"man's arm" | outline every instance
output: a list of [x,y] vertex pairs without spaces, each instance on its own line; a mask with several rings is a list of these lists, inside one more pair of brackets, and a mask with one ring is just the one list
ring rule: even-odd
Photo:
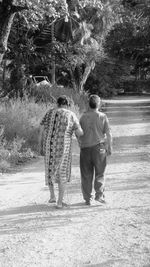
[[113,141],[112,134],[110,126],[109,121],[106,115],[105,116],[104,131],[105,135],[106,133],[107,141],[107,145],[106,152],[107,150],[107,155],[111,155],[112,153],[112,143]]

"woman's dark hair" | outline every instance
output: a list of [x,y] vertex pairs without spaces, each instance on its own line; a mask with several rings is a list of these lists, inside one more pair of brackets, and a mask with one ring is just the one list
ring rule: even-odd
[[62,105],[69,106],[69,101],[65,95],[58,97],[57,102],[58,106],[64,106]]

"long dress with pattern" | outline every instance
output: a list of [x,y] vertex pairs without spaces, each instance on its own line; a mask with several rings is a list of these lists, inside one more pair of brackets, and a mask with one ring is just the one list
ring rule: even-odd
[[72,137],[73,131],[79,127],[79,123],[77,118],[75,114],[69,110],[62,108],[53,108],[48,111],[42,120],[40,124],[44,126],[43,143],[43,149],[45,161],[45,181],[46,185],[56,182],[59,183],[60,181],[63,182],[70,181],[71,171],[71,167],[72,145]]

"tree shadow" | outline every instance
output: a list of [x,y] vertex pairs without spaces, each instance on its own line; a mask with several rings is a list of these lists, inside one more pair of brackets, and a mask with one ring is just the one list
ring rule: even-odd
[[141,123],[149,122],[150,112],[150,102],[146,102],[148,103],[129,103],[131,104],[124,103],[120,104],[118,103],[112,104],[107,104],[105,109],[105,113],[106,113],[110,121],[111,125],[125,125]]
[[107,208],[101,206],[95,205],[91,206],[87,206],[82,203],[74,203],[68,207],[58,211],[54,205],[39,204],[37,205],[30,205],[14,208],[8,209],[0,212],[0,218],[1,222],[0,235],[17,234],[32,232],[37,232],[40,230],[44,230],[50,228],[66,227],[67,225],[78,224],[82,223],[87,220],[91,213],[95,212],[95,208],[100,210],[98,212],[103,212]]
[[145,161],[149,162],[149,146],[150,134],[146,134],[148,135],[129,136],[126,136],[114,137],[113,146],[113,153],[111,157],[109,159],[110,164],[119,163],[139,162],[141,162]]
[[143,116],[144,117],[129,117],[128,122],[127,120],[123,120],[124,117],[120,114],[120,116],[115,116],[115,118],[112,118],[112,116],[108,117],[111,125],[115,125],[114,126],[118,125],[122,126],[120,125],[127,125],[142,124],[146,124],[144,123],[149,122],[149,120],[150,112],[148,116],[147,114],[147,117]]
[[[106,102],[105,105],[106,110],[109,106],[111,108],[116,107],[114,108],[118,107],[120,108],[127,107],[132,107],[130,106],[135,107],[148,107],[146,106],[150,107],[150,99],[149,97],[143,102],[137,102],[139,101],[133,102],[129,102],[131,101],[125,102],[127,101],[123,102],[120,102],[121,98],[119,98],[119,101],[115,101],[114,103],[112,102]],[[129,98],[128,99],[129,101]]]
[[[116,174],[112,174],[108,172],[106,176],[106,190],[107,192],[114,191],[112,192],[127,191],[135,191],[139,189],[149,189],[150,187],[149,183],[150,179],[149,175],[148,174],[143,177],[135,174],[132,179],[129,173],[125,171],[124,172],[124,173],[117,172]],[[77,183],[71,182],[67,189],[67,194],[69,197],[74,194],[80,194],[81,192],[81,185],[80,180],[79,178]]]
[[[115,192],[122,191],[133,191],[131,192],[138,190],[148,189],[150,188],[149,183],[150,178],[148,176],[144,178],[139,179],[141,178],[134,177],[133,179],[129,178],[127,180],[127,175],[125,175],[121,178],[115,178],[115,180],[114,181],[107,179],[107,184],[108,184],[107,188],[107,192],[111,191]],[[144,191],[142,194],[144,195]],[[147,192],[146,193],[147,195]]]
[[120,266],[123,262],[124,263],[128,261],[125,259],[111,259],[113,260],[108,260],[104,262],[95,264],[92,264],[88,263],[90,264],[86,263],[83,265],[86,267],[108,267],[112,266],[116,263],[120,263]]
[[137,145],[138,149],[141,146],[149,145],[150,141],[149,142],[150,138],[150,134],[146,134],[144,135],[140,135],[128,136],[124,136],[114,137],[114,144],[115,148],[119,148],[119,150],[120,150],[125,147],[127,147],[127,145],[130,145],[132,147],[135,145]]

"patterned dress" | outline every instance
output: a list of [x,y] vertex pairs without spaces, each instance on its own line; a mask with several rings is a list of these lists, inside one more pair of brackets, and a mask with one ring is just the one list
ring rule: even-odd
[[55,109],[50,109],[46,114],[42,120],[40,124],[44,126],[43,146],[43,150],[45,158],[45,181],[46,185],[50,184],[54,182],[58,183],[61,181],[63,182],[70,181],[71,171],[72,141],[72,137],[73,131],[79,127],[79,123],[77,118],[75,114],[69,110],[62,108],[57,108]]

